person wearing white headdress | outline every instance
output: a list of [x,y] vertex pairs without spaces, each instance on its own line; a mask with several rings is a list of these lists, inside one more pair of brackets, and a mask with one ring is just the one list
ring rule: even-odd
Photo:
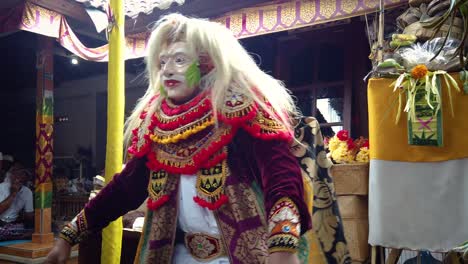
[[[31,228],[34,216],[33,213],[33,196],[32,192],[25,184],[29,176],[24,168],[19,168],[15,167],[9,172],[11,173],[8,181],[0,182],[0,241],[26,238],[25,235],[33,233]],[[21,211],[24,211],[23,219],[18,219]]]

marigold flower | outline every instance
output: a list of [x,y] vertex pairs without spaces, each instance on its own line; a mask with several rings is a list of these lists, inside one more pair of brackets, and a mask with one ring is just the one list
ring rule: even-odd
[[349,136],[349,132],[346,130],[340,130],[336,135],[336,136],[339,140],[344,141],[348,140]]
[[354,155],[348,150],[347,145],[347,144],[343,142],[345,144],[340,144],[340,145],[337,150],[333,151],[331,156],[333,160],[337,163],[352,163],[354,160]]
[[348,138],[347,143],[348,150],[352,150],[356,148],[356,146],[353,140],[351,139],[353,138]]
[[364,147],[362,147],[359,152],[356,156],[356,160],[357,162],[361,162],[365,163],[369,162],[369,149]]
[[331,152],[335,151],[339,146],[341,141],[339,141],[336,137],[332,137],[329,141],[328,143],[328,147]]
[[366,140],[362,146],[364,148],[368,148],[369,150],[369,140]]
[[413,68],[411,71],[411,76],[415,79],[421,79],[427,75],[428,71],[427,67],[425,65],[421,64],[414,67]]

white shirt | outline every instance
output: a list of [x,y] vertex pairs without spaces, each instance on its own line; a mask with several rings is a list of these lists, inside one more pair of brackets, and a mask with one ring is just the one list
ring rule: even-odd
[[[215,218],[213,213],[208,209],[200,206],[194,202],[193,197],[196,196],[196,185],[197,175],[181,175],[179,193],[179,205],[178,226],[186,233],[203,233],[216,236],[219,236],[220,232]],[[200,262],[194,259],[190,254],[187,248],[182,244],[177,244],[175,248],[175,252],[173,260],[173,264],[228,264],[229,260],[228,257],[222,257],[206,262]]]
[[7,171],[5,175],[4,182],[9,183],[11,182],[11,172],[9,171]]
[[[29,213],[34,211],[33,204],[33,196],[32,191],[28,188],[23,185],[15,197],[10,207],[0,215],[0,220],[7,222],[12,222],[16,220],[18,216],[20,211],[24,209],[25,213]],[[4,182],[0,184],[0,203],[7,199],[10,194],[10,182]]]

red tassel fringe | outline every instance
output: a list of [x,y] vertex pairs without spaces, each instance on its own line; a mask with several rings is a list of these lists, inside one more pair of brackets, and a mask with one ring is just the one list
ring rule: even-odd
[[175,108],[170,107],[164,99],[161,105],[161,109],[165,114],[169,116],[178,115],[191,109],[195,107],[200,101],[204,99],[204,100],[209,102],[208,105],[212,106],[211,105],[209,101],[209,97],[207,96],[208,92],[205,92],[198,95],[193,99],[187,103],[182,105],[179,105]]
[[216,156],[212,159],[206,162],[202,167],[203,168],[211,168],[218,164],[227,158],[227,153],[221,153],[220,155]]
[[254,106],[253,104],[251,111],[245,115],[240,117],[229,118],[221,114],[218,115],[219,120],[236,127],[242,126],[245,123],[253,119],[257,114],[258,108],[256,104]]
[[154,211],[155,210],[156,210],[166,203],[169,199],[169,195],[163,195],[163,196],[158,199],[159,200],[153,201],[153,200],[149,198],[147,201],[147,208]]
[[135,156],[139,158],[144,156],[149,152],[150,148],[150,144],[149,137],[148,135],[144,135],[144,138],[145,142],[141,148],[139,150],[137,146],[138,140],[138,128],[137,128],[132,131],[133,136],[131,145],[128,149],[128,153]]
[[194,196],[193,199],[196,203],[202,207],[207,208],[212,211],[217,209],[221,207],[224,204],[228,202],[228,198],[226,195],[222,194],[218,200],[214,203],[209,202],[197,196]]
[[257,138],[264,140],[278,140],[291,141],[293,137],[288,131],[281,131],[272,133],[268,133],[262,132],[262,129],[260,125],[256,124],[247,124],[242,127],[249,133],[249,134]]
[[202,117],[208,113],[211,110],[212,106],[210,100],[206,100],[201,106],[197,108],[197,111],[190,111],[184,114],[183,119],[179,118],[171,122],[165,123],[160,122],[160,120],[154,114],[152,117],[150,129],[152,130],[153,128],[157,127],[163,130],[170,131],[168,130],[173,130],[180,127],[188,124]]
[[214,142],[207,148],[203,150],[199,153],[193,157],[194,165],[190,165],[182,167],[177,167],[171,166],[159,161],[156,156],[155,152],[148,152],[147,154],[148,162],[146,163],[147,167],[151,170],[158,170],[163,169],[169,173],[180,174],[195,174],[200,168],[205,167],[213,166],[218,163],[225,159],[227,156],[224,152],[212,158],[213,155],[221,150],[225,146],[231,142],[234,135],[235,135],[236,131],[234,128],[230,133],[221,137],[219,141]]

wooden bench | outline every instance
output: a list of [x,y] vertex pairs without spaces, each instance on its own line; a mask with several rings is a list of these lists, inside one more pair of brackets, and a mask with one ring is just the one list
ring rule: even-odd
[[[53,247],[53,243],[40,244],[38,243],[27,242],[25,243],[17,244],[6,246],[0,246],[0,264],[15,263],[23,263],[28,264],[39,263],[43,263],[47,255]],[[71,257],[67,264],[71,264],[78,263],[78,246],[74,246],[71,253]]]

